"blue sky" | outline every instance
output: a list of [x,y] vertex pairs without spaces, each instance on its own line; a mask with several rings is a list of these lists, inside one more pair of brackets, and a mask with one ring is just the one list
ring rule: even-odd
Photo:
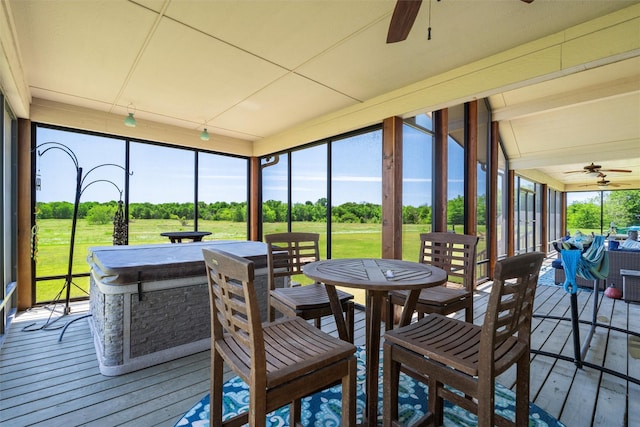
[[[131,143],[130,201],[159,203],[168,202],[192,202],[194,195],[194,153],[188,150],[179,150],[147,144]],[[76,157],[85,177],[81,201],[93,201],[104,202],[119,199],[119,188],[124,190],[125,174],[122,168],[108,164],[125,165],[125,144],[123,140],[38,128],[38,145],[51,141],[62,143],[71,149]],[[212,199],[228,201],[246,201],[246,161],[233,157],[205,154],[200,157],[200,195],[210,194]],[[74,201],[76,185],[76,169],[70,157],[61,149],[51,149],[36,159],[41,180],[42,191],[37,192],[37,201]],[[101,180],[112,181],[115,185]]]
[[[61,201],[73,202],[75,191],[76,169],[70,157],[59,145],[42,143],[53,142],[64,144],[75,154],[85,177],[81,201],[106,202],[120,198],[119,189],[124,189],[124,171],[116,165],[125,165],[125,144],[123,140],[38,127],[37,138],[40,153],[47,147],[56,147],[36,156],[37,170],[41,180],[42,191],[37,191],[37,200],[42,202]],[[131,143],[130,201],[155,203],[172,202],[189,202],[193,200],[194,176],[194,152],[146,144]],[[381,137],[379,132],[350,138],[333,144],[332,159],[333,204],[338,205],[347,202],[362,202],[381,203],[381,153],[375,141]],[[199,156],[200,184],[200,199],[208,202],[219,201],[245,201],[247,188],[246,173],[246,162],[240,159],[224,156],[207,154]],[[430,144],[426,144],[424,134],[409,131],[405,132],[404,188],[404,204],[417,206],[431,203]],[[315,202],[326,195],[326,145],[293,152],[293,202]],[[265,169],[264,199],[286,200],[286,158],[277,167]],[[450,197],[462,193],[463,180],[449,169]],[[462,150],[449,150],[451,164],[456,165],[455,170],[462,164]]]
[[581,202],[583,203],[594,198],[598,198],[599,201],[600,191],[591,191],[587,192],[567,192],[567,206],[577,202]]
[[99,180],[111,180],[122,189],[124,181],[124,171],[118,167],[108,166],[100,167],[89,172],[98,165],[112,163],[124,165],[124,151],[120,149],[123,145],[121,141],[81,134],[63,132],[42,128],[38,128],[37,136],[36,171],[40,177],[42,190],[37,192],[36,196],[38,201],[48,202],[55,201],[66,201],[73,202],[75,196],[77,171],[72,157],[74,154],[85,178],[83,188],[86,188],[82,196],[81,201],[101,201],[118,200],[119,192],[113,185],[103,182],[90,183]]

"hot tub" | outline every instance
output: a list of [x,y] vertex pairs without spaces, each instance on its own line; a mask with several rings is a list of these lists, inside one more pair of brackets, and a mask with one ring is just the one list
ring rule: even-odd
[[205,266],[201,248],[217,248],[254,261],[256,291],[260,301],[262,319],[266,320],[267,306],[267,294],[266,243],[250,241],[208,241],[194,243],[96,247],[89,248],[88,257],[91,272],[90,283],[90,315],[89,319],[101,373],[108,376],[119,375],[209,349],[210,345],[210,320],[209,301]]

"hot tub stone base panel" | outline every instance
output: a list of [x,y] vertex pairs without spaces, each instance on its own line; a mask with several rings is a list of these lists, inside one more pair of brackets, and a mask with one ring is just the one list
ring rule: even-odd
[[[205,276],[144,283],[140,294],[136,285],[117,286],[103,285],[92,275],[90,282],[90,307],[92,315],[89,319],[101,373],[108,376],[116,376],[210,349],[210,318],[208,290]],[[262,319],[266,320],[267,292],[267,283],[266,268],[256,271],[255,287],[260,303]]]

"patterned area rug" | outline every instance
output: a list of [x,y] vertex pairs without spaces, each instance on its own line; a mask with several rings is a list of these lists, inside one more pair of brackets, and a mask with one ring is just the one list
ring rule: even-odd
[[[326,427],[340,425],[341,399],[341,387],[337,386],[302,400],[302,423],[306,426]],[[423,416],[426,409],[427,393],[426,386],[417,382],[401,373],[399,397],[401,422],[410,424]],[[223,411],[225,419],[247,410],[249,402],[248,386],[237,376],[224,383],[224,406]],[[209,427],[209,395],[206,395],[177,422],[174,426]],[[446,401],[444,426],[469,427],[477,425],[476,416]],[[514,420],[514,393],[507,388],[496,384],[496,412],[510,419]],[[357,383],[358,381],[357,422],[361,422],[364,408],[365,351],[360,347],[357,351],[358,363]],[[529,427],[565,427],[561,423],[531,402]],[[267,425],[273,427],[288,427],[289,406],[276,410],[268,416]],[[382,410],[382,386],[380,386],[380,410]],[[382,361],[380,371],[380,381],[382,381]],[[381,413],[379,413],[379,423],[381,423]]]
[[543,273],[542,271],[540,275],[539,274],[538,285],[555,286],[557,286],[554,279],[555,277],[555,269],[550,267],[545,271]]

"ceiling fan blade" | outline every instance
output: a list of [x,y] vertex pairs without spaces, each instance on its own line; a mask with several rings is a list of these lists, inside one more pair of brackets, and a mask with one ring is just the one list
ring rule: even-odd
[[629,173],[633,172],[631,170],[621,169],[602,169],[599,171],[606,172],[612,172],[625,173]]
[[394,9],[389,28],[387,38],[387,43],[393,43],[405,40],[407,37],[413,25],[419,11],[422,1],[423,0],[398,0]]
[[[422,1],[423,0],[397,0],[391,20],[386,41],[388,43],[393,43],[405,40],[408,36],[418,14]],[[532,3],[534,0],[520,0],[526,3]]]

